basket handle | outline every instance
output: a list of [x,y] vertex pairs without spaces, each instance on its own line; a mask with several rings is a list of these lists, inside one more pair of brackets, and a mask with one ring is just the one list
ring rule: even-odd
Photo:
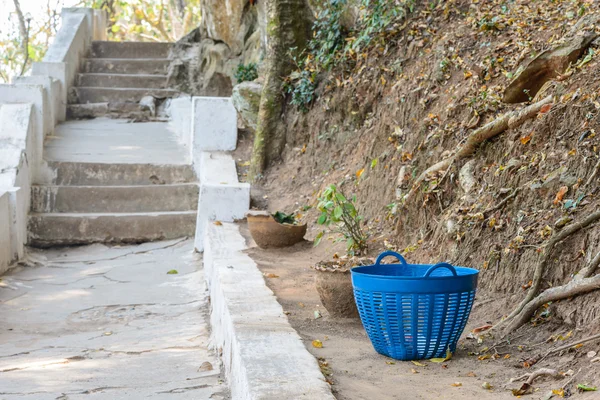
[[381,262],[385,257],[392,256],[396,258],[396,259],[400,261],[400,263],[406,266],[408,265],[406,261],[403,256],[402,256],[396,252],[390,251],[385,251],[380,254],[377,258],[375,264],[375,266],[379,266]]
[[442,262],[434,265],[428,269],[424,276],[424,277],[428,277],[430,276],[432,272],[439,268],[447,268],[456,278],[457,274],[456,270],[451,264],[444,262]]

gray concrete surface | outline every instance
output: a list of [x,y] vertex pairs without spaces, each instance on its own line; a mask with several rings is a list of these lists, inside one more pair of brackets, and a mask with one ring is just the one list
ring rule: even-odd
[[124,59],[92,58],[84,60],[84,72],[93,73],[112,73],[143,74],[167,74],[170,62],[169,60],[157,59]]
[[93,120],[69,121],[57,126],[54,135],[47,138],[45,145],[45,159],[51,161],[83,162],[88,163],[134,163],[165,164],[174,165],[191,163],[189,152],[179,143],[177,137],[166,122],[154,122],[130,123],[125,120],[98,118]]
[[160,58],[164,59],[169,57],[169,53],[173,43],[161,42],[163,43],[151,42],[129,42],[93,41],[91,48],[91,56],[97,58]]
[[[0,279],[0,400],[155,399],[175,399],[216,400],[229,398],[221,376],[218,358],[208,349],[209,329],[207,318],[208,300],[200,260],[193,254],[191,239],[112,248],[102,245],[34,252],[29,260],[38,262],[39,266],[19,267]],[[166,274],[175,268],[179,274]]]
[[[95,73],[89,74],[83,73],[78,75],[78,86],[87,87],[134,88],[149,88],[164,89],[167,85],[167,75],[126,74],[117,74]],[[123,101],[126,99],[119,99],[119,101]]]
[[193,183],[179,184],[116,186],[45,186],[33,185],[31,193],[31,211],[38,213],[55,213],[59,212],[72,213],[133,213],[142,211],[150,212],[195,211],[198,206],[198,185]]
[[166,89],[146,88],[97,87],[73,87],[69,99],[69,103],[90,103],[113,102],[128,102],[137,103],[145,96],[152,96],[156,98],[169,98],[175,96],[178,92],[175,90]]

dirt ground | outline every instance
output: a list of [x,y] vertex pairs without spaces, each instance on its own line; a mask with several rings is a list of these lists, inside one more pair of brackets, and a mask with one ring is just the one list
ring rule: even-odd
[[[248,252],[265,275],[266,283],[274,292],[293,326],[301,336],[307,348],[318,360],[336,398],[341,400],[388,399],[514,399],[511,389],[519,388],[521,383],[509,383],[510,379],[543,368],[554,368],[568,375],[562,379],[540,378],[535,381],[533,394],[521,397],[533,399],[548,399],[552,390],[559,390],[565,385],[565,397],[588,399],[600,398],[596,392],[577,393],[575,386],[579,383],[595,385],[599,381],[597,371],[600,364],[591,364],[587,352],[599,350],[598,343],[592,343],[558,356],[552,356],[538,364],[534,363],[551,348],[585,337],[584,333],[572,332],[566,340],[546,340],[569,335],[563,326],[548,323],[527,327],[519,331],[509,343],[505,342],[484,354],[485,347],[491,347],[497,342],[492,338],[484,338],[483,343],[465,337],[475,328],[495,320],[504,305],[504,299],[486,298],[482,293],[478,296],[467,327],[459,343],[457,352],[450,361],[440,364],[424,361],[419,366],[412,363],[393,360],[378,354],[373,349],[359,319],[332,319],[322,305],[314,284],[315,271],[309,267],[339,250],[327,242],[315,248],[311,242],[304,242],[289,248],[264,250],[256,247],[244,226],[243,231],[251,246]],[[323,341],[323,348],[314,348],[311,343],[316,339]],[[482,387],[486,382],[492,386],[491,391]],[[323,317],[315,319],[315,311],[319,311]],[[560,399],[557,394],[551,398]]]

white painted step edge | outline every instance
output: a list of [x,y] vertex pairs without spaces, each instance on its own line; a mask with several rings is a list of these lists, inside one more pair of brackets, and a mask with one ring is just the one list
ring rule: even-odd
[[317,361],[308,351],[296,331],[292,328],[272,291],[266,285],[263,277],[254,261],[243,252],[247,245],[235,223],[224,223],[220,225],[208,224],[205,238],[204,269],[211,300],[211,344],[222,356],[225,373],[230,385],[232,400],[302,399],[307,400],[335,400],[320,370]]

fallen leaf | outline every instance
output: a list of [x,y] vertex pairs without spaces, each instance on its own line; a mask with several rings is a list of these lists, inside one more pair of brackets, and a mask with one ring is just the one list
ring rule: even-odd
[[577,387],[578,390],[583,392],[588,391],[596,391],[598,390],[597,387],[594,387],[582,384],[578,384]]
[[554,200],[553,204],[556,205],[563,200],[564,195],[568,192],[568,187],[566,186],[562,186],[557,193]]
[[391,365],[395,365],[396,363],[392,361],[386,361],[386,364]]
[[412,360],[411,362],[415,365],[417,366],[424,367],[427,365],[421,363],[417,361]]
[[312,346],[316,348],[323,348],[323,343],[319,340],[313,340],[312,342]]
[[552,393],[560,397],[564,397],[565,394],[564,389],[560,388],[562,389],[556,389],[552,390]]
[[493,325],[487,324],[474,329],[471,331],[473,334],[477,334],[490,329],[494,326]]
[[470,377],[477,377],[476,373],[475,373],[472,371],[466,374],[468,375],[465,376]]
[[462,385],[462,383],[458,382],[454,382],[456,383],[452,383],[451,386],[456,387],[461,387]]
[[169,274],[178,274],[178,271],[175,269],[171,269],[173,270],[170,270],[166,273]]
[[530,134],[526,136],[520,138],[520,142],[524,145],[525,145],[531,141],[532,135]]
[[452,357],[452,352],[451,352],[448,347],[445,358],[433,358],[428,361],[432,362],[437,363],[442,363],[451,359]]
[[222,222],[218,221],[214,221],[213,224],[217,226],[221,226],[223,225]]
[[364,168],[359,170],[356,173],[357,180],[358,178],[359,180],[361,176],[364,172]]
[[487,390],[491,390],[493,387],[490,383],[486,382],[483,382],[482,387],[483,388]]
[[516,396],[520,396],[531,393],[533,392],[533,388],[530,384],[526,383],[522,383],[524,384],[518,389],[513,389],[511,390],[513,395]]
[[541,107],[539,112],[540,114],[544,114],[548,112],[552,107],[552,104],[545,104],[545,105]]
[[103,335],[106,336],[110,336],[112,335],[112,331],[107,331],[109,332],[104,332]]
[[318,319],[322,317],[322,316],[319,310],[315,310],[314,313],[314,319]]
[[491,358],[492,357],[488,354],[484,354],[486,355],[482,355],[478,357],[478,360],[481,361],[486,360]]
[[267,278],[279,278],[279,276],[275,274],[271,273],[267,273],[263,275]]
[[198,370],[200,372],[210,371],[213,370],[213,367],[211,363],[207,361],[206,361],[202,363]]
[[416,369],[412,368],[411,367],[411,371],[414,375],[415,374],[419,373]]

